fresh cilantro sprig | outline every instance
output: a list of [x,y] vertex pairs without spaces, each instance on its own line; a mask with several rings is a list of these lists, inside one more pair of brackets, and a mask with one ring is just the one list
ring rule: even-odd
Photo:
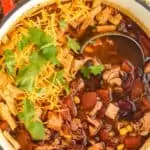
[[72,50],[73,50],[74,53],[79,54],[80,46],[80,45],[75,39],[68,37],[67,47]]
[[15,56],[13,51],[11,50],[6,50],[4,54],[5,62],[8,74],[12,75],[12,73],[13,75],[15,70],[14,67],[16,62],[15,61]]
[[95,76],[100,75],[98,74],[102,74],[100,73],[104,70],[104,66],[102,65],[98,65],[96,66],[91,66],[87,67],[89,66],[84,66],[81,68],[81,72],[85,78],[90,78],[90,75],[93,74]]
[[42,54],[44,57],[46,59],[50,61],[51,61],[52,64],[57,65],[59,64],[59,62],[56,57],[57,55],[57,51],[56,46],[52,45],[49,46],[42,49],[41,50]]
[[[29,29],[28,41],[28,44],[31,43],[35,44],[37,51],[31,54],[30,59],[30,63],[21,69],[20,69],[16,79],[17,83],[17,86],[22,89],[28,91],[32,91],[34,86],[36,76],[40,71],[40,70],[45,63],[49,61],[53,64],[55,65],[59,64],[59,63],[56,56],[57,56],[57,49],[55,44],[55,40],[40,29],[35,27],[33,27]],[[27,42],[25,42],[26,44],[22,44],[21,49],[27,44]],[[22,40],[26,38],[23,36],[24,37]],[[23,42],[21,41],[20,41],[21,43]]]
[[30,41],[29,42],[29,37],[23,34],[20,41],[17,43],[17,49],[21,51],[28,45]]
[[21,69],[20,70],[16,79],[17,86],[22,89],[28,91],[32,91],[34,86],[36,76],[39,72],[41,68],[45,63],[46,62],[45,58],[42,57],[38,52],[34,52],[30,57],[30,63],[28,65]]
[[40,48],[40,47],[49,43],[54,44],[54,40],[53,37],[52,37],[49,35],[48,35],[39,28],[35,27],[31,27],[30,29],[29,27],[29,37],[30,41]]
[[39,28],[33,27],[34,28],[30,28],[29,31],[29,35],[30,41],[36,45],[41,53],[42,53],[44,58],[50,61],[51,61],[51,63],[55,65],[58,64],[59,64],[59,63],[56,57],[57,55],[57,50],[54,39],[50,36],[48,35],[40,29]]
[[18,42],[17,46],[18,50],[22,51],[25,47],[31,43],[32,43],[36,46],[38,51],[42,54],[44,58],[50,61],[51,61],[51,63],[55,65],[59,63],[56,57],[57,55],[57,49],[55,43],[55,41],[52,36],[48,35],[40,29],[36,27],[32,27],[28,29],[28,36],[26,35],[22,35],[22,37],[20,41]]
[[29,132],[34,140],[43,140],[45,136],[45,132],[43,124],[39,121],[36,121],[34,120],[35,116],[35,109],[33,103],[29,100],[24,100],[23,109],[23,111],[18,114],[19,119],[24,123],[26,128]]
[[89,67],[91,72],[91,74],[95,75],[95,76],[100,74],[104,69],[104,66],[102,65],[98,65],[96,66],[91,66]]

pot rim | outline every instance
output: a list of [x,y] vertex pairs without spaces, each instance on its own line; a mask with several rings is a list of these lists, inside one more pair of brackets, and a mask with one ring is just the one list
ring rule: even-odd
[[20,2],[7,14],[7,15],[3,17],[0,23],[0,28],[2,28],[2,26],[6,23],[10,16],[14,13],[21,7],[29,1],[24,0]]
[[[49,0],[32,0],[26,1],[28,0],[24,0],[18,4],[8,15],[3,18],[0,24],[0,41],[13,27],[21,18],[26,16],[33,11],[41,7],[43,7],[49,4],[51,4],[55,1]],[[138,4],[136,3],[139,3],[134,0],[128,0],[128,2],[123,2],[124,0],[105,0],[101,2],[108,5],[109,5],[117,9],[119,9],[119,11],[126,15],[139,25],[147,35],[148,36],[150,37],[150,20],[148,19],[147,23],[147,27],[140,19],[138,15],[137,17],[134,13],[133,15],[131,11],[132,8],[127,6],[125,6],[127,8],[123,8],[123,6],[120,6],[121,1],[126,5],[126,3],[128,3],[132,1],[132,4],[136,4],[136,6],[137,7],[142,8],[144,12],[148,13],[144,15],[147,17],[150,16],[150,12],[140,4]],[[128,10],[129,9],[131,10]]]
[[43,7],[49,4],[52,4],[53,3],[52,0],[30,0],[26,1],[28,0],[24,0],[18,4],[10,13],[3,18],[0,24],[0,42],[2,39],[13,27],[21,18],[23,18],[35,10],[41,7]]

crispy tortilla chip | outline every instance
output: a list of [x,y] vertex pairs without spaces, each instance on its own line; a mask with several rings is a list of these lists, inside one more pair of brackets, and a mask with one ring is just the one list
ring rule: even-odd
[[17,126],[15,121],[11,115],[8,108],[6,104],[2,103],[0,103],[0,115],[2,119],[7,121],[10,126],[13,131]]

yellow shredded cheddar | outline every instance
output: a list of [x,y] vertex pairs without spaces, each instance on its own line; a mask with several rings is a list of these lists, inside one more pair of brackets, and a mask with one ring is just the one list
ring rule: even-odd
[[[27,35],[28,33],[28,28],[35,26],[36,27],[40,28],[47,34],[52,36],[54,40],[56,45],[58,45],[57,49],[58,53],[57,58],[60,63],[64,65],[64,79],[66,80],[67,84],[75,77],[76,73],[75,71],[71,73],[71,67],[73,59],[74,59],[72,53],[66,48],[62,48],[57,41],[59,37],[58,27],[60,18],[67,22],[68,23],[72,23],[70,22],[75,21],[81,17],[86,17],[90,10],[88,6],[86,6],[84,1],[80,0],[75,0],[72,6],[72,3],[65,3],[63,4],[59,1],[57,1],[60,11],[60,13],[56,13],[55,10],[52,14],[47,11],[47,8],[43,8],[36,11],[27,17],[23,19],[16,25],[15,30],[15,37],[11,37],[11,39],[7,40],[6,44],[2,45],[3,50],[10,49],[14,51],[15,53],[15,59],[16,61],[15,70],[19,70],[20,69],[26,65],[29,64],[29,56],[30,56],[32,52],[36,51],[36,48],[32,43],[24,48],[22,51],[18,51],[16,46],[14,45],[21,40],[21,35]],[[31,92],[25,92],[24,96],[18,98],[16,106],[18,111],[21,111],[22,103],[23,105],[23,100],[26,98],[30,99],[35,105],[36,103],[36,107],[42,107],[43,102],[49,110],[57,109],[60,107],[59,98],[63,94],[65,87],[65,85],[63,85],[57,81],[59,83],[56,85],[52,82],[48,81],[52,76],[54,81],[56,76],[56,71],[54,65],[48,62],[42,68],[39,73],[36,77],[35,82],[35,87],[33,91]],[[0,66],[1,68],[5,73],[6,67],[4,64],[4,60],[3,56],[0,60]],[[13,83],[15,84],[15,82],[16,76],[14,75],[10,77],[13,79]],[[40,94],[36,91],[39,89],[43,89],[41,93]]]

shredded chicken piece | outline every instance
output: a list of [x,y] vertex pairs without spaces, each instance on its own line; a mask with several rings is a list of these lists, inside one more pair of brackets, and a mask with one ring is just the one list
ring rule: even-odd
[[103,124],[102,120],[101,122],[100,120],[96,126],[94,126],[90,125],[89,128],[89,130],[90,136],[94,136],[98,133],[101,128]]
[[140,122],[142,122],[144,131],[148,131],[149,133],[150,129],[150,118],[149,120],[150,116],[150,112],[148,112],[146,113],[145,114],[141,119]]
[[71,68],[70,72],[74,72],[74,73],[78,72],[83,65],[91,58],[87,57],[81,60],[75,59],[72,61]]
[[119,78],[114,78],[110,80],[109,83],[109,84],[113,86],[114,85],[121,86],[122,84],[122,80]]
[[2,118],[2,119],[7,121],[10,126],[13,131],[17,126],[15,121],[11,115],[8,108],[6,104],[2,103],[0,103],[0,115]]
[[73,95],[76,95],[76,93],[81,91],[84,87],[85,86],[84,81],[82,78],[78,78],[74,80],[70,83],[70,87],[71,91],[70,89],[71,92],[69,92]]
[[146,73],[150,73],[150,62],[146,63],[146,64],[144,68],[144,72]]
[[102,122],[98,120],[91,118],[88,116],[87,115],[87,120],[92,126],[96,127],[100,126],[98,125],[103,123]]
[[91,111],[89,115],[92,116],[94,116],[97,112],[98,111],[102,108],[102,102],[98,101],[94,107]]
[[71,121],[71,127],[72,131],[77,131],[79,127],[80,129],[82,126],[81,121],[82,120],[75,118]]
[[121,75],[124,76],[124,72],[122,71],[120,71],[120,67],[118,66],[117,66],[113,68],[108,71],[108,70],[103,73],[103,78],[109,85],[114,86],[114,85],[121,86],[122,85],[122,81],[120,77]]
[[19,150],[21,148],[19,143],[6,131],[3,132],[3,133],[6,139],[13,145],[16,150]]
[[111,79],[114,78],[118,77],[120,70],[120,66],[115,66],[111,68],[110,69],[109,71],[105,71],[103,74],[103,80],[108,80],[109,77],[109,80],[111,76]]
[[63,120],[60,114],[59,113],[49,112],[48,117],[48,126],[47,124],[48,128],[58,131],[61,131],[62,123],[63,125]]

